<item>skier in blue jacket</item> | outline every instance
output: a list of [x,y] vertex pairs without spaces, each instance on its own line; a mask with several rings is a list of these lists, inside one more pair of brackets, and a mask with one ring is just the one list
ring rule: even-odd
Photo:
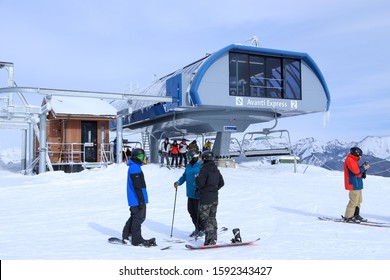
[[174,187],[176,188],[186,182],[186,194],[188,198],[187,203],[187,210],[189,214],[196,229],[190,234],[190,237],[197,236],[201,236],[205,233],[201,230],[198,212],[199,206],[199,193],[195,191],[197,188],[195,178],[199,174],[201,166],[203,162],[202,161],[198,161],[200,156],[200,152],[196,149],[190,149],[187,153],[187,157],[189,162],[186,166],[186,168],[179,180],[174,183]]
[[148,202],[148,197],[144,175],[141,168],[145,155],[144,150],[140,148],[132,149],[131,158],[128,162],[127,189],[127,194],[128,204],[130,207],[130,216],[125,225],[122,232],[122,241],[127,244],[130,243],[130,237],[131,239],[131,244],[135,246],[146,246],[144,247],[156,246],[155,238],[146,240],[142,237],[141,228],[142,223],[146,220],[146,205]]

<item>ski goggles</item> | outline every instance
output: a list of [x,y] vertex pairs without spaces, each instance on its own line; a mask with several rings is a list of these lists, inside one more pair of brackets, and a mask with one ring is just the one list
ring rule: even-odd
[[145,154],[142,154],[142,153],[138,155],[137,158],[138,159],[141,161],[143,161],[145,157]]
[[197,154],[193,155],[187,155],[187,157],[190,161],[194,156],[196,158],[200,156],[200,154]]

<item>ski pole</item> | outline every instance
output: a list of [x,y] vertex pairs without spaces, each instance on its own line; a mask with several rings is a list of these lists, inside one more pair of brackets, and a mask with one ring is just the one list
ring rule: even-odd
[[175,212],[176,205],[177,193],[177,186],[175,189],[175,193],[174,204],[173,211],[172,222],[170,236],[172,239],[173,231],[174,220]]

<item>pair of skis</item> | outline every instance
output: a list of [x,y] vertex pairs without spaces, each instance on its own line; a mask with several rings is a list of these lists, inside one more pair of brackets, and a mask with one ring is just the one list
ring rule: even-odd
[[344,223],[349,224],[353,224],[358,225],[375,227],[390,228],[390,223],[383,222],[369,221],[362,222],[358,223],[352,223],[344,222],[346,221],[342,218],[338,218],[323,216],[318,217],[318,219],[322,221],[328,221]]
[[[324,221],[340,222],[341,223],[353,224],[358,225],[375,227],[390,228],[390,223],[373,221],[368,221],[357,223],[348,223],[342,218],[327,217],[321,216],[323,217],[318,217],[319,220]],[[252,241],[246,242],[230,243],[226,243],[211,245],[198,245],[186,244],[185,247],[189,249],[207,249],[216,248],[229,247],[238,246],[251,245],[261,239],[259,238],[257,239]]]

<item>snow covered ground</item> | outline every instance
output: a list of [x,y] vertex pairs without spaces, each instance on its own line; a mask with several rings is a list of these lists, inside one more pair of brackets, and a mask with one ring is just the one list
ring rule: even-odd
[[[153,163],[143,167],[148,188],[150,202],[147,209],[147,219],[143,226],[144,238],[156,237],[159,246],[152,248],[127,247],[109,244],[106,239],[114,235],[120,237],[122,228],[129,215],[126,197],[126,178],[127,168],[125,164],[113,165],[103,169],[88,170],[78,173],[49,172],[33,176],[26,176],[0,169],[0,259],[5,260],[212,260],[390,260],[390,229],[319,221],[316,217],[324,215],[338,217],[343,214],[349,197],[343,186],[343,176],[341,172],[327,170],[312,166],[298,165],[298,173],[293,173],[293,166],[288,164],[270,165],[252,162],[240,164],[236,169],[220,168],[226,184],[221,190],[217,217],[219,225],[230,228],[240,227],[243,240],[250,240],[260,237],[261,241],[253,246],[211,250],[190,251],[181,244],[171,244],[165,240],[170,237],[175,191],[172,185],[181,175],[184,169],[169,170]],[[367,175],[363,196],[362,215],[371,220],[390,222],[390,203],[388,193],[390,186],[390,178]],[[193,228],[186,208],[185,185],[178,190],[173,237],[187,239]],[[219,242],[227,242],[233,237],[230,231],[219,236]],[[158,250],[166,245],[174,245],[168,250]]]

